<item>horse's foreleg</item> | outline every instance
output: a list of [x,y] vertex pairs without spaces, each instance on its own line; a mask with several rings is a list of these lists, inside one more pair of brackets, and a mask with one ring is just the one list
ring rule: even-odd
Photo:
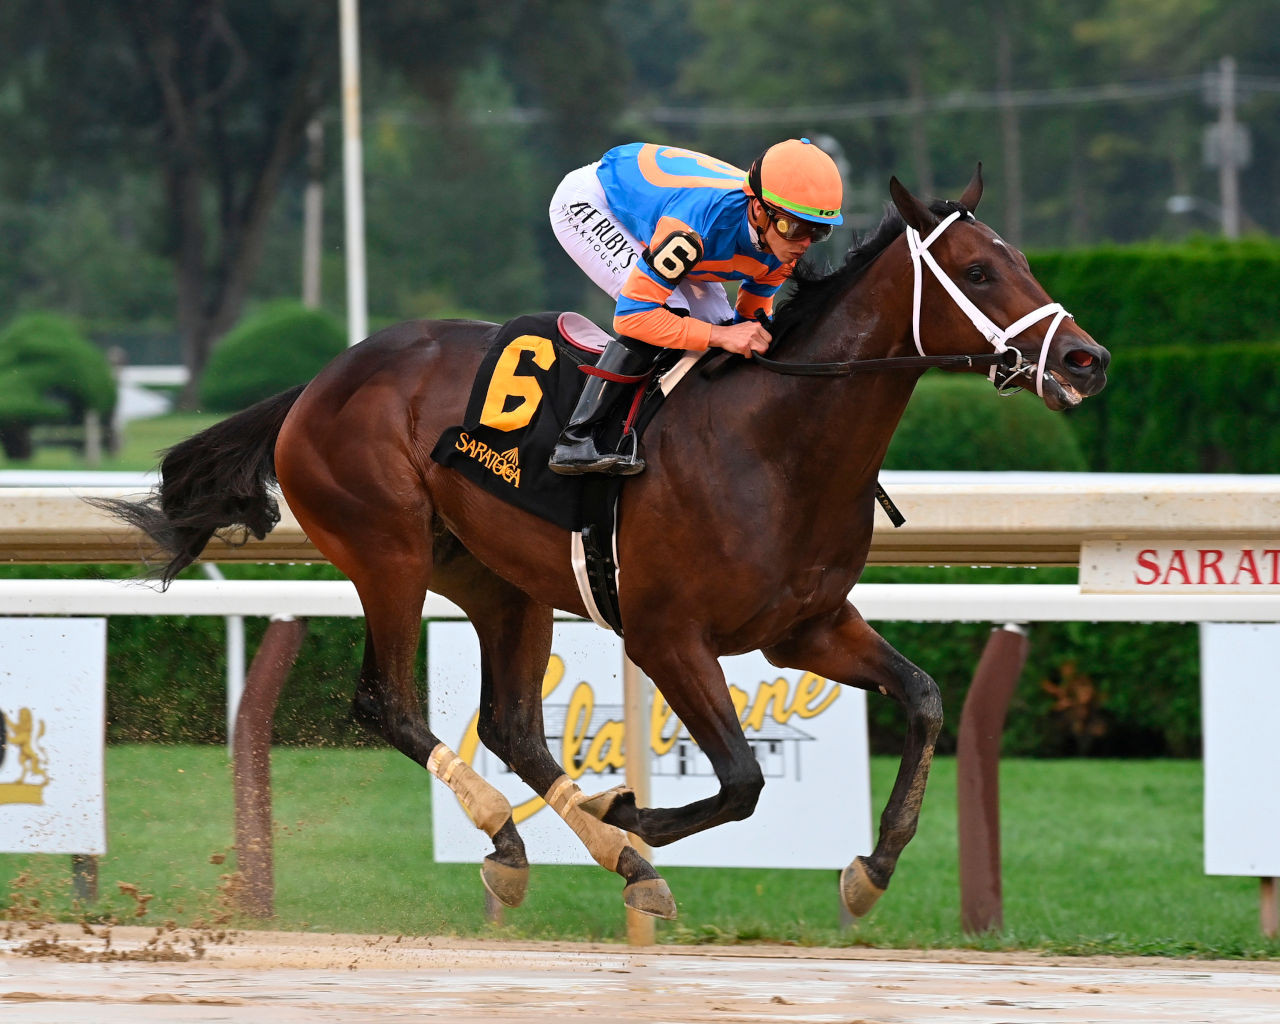
[[903,704],[908,719],[905,744],[896,780],[880,821],[879,839],[869,857],[857,857],[841,874],[841,896],[848,910],[857,917],[866,914],[886,889],[901,854],[916,830],[936,739],[942,723],[942,707],[938,688],[933,679],[897,652],[865,622],[852,606],[846,605],[834,616],[811,623],[785,642],[763,651],[776,666],[807,670],[842,684],[880,692]]
[[574,831],[597,863],[625,879],[624,902],[634,910],[669,919],[676,917],[676,907],[667,884],[633,846],[623,831],[599,820],[581,807],[585,796],[551,755],[546,744],[542,712],[542,688],[551,647],[552,612],[511,585],[476,565],[463,586],[454,580],[442,590],[465,609],[480,639],[482,679],[478,732],[483,743],[516,772]]
[[716,657],[702,645],[691,641],[682,644],[669,635],[660,642],[637,643],[637,663],[648,674],[712,765],[720,785],[717,795],[674,808],[640,808],[635,805],[634,794],[627,790],[603,794],[594,803],[603,820],[632,832],[653,846],[661,846],[723,823],[748,818],[753,812],[764,784],[762,769],[744,735],[723,674]]

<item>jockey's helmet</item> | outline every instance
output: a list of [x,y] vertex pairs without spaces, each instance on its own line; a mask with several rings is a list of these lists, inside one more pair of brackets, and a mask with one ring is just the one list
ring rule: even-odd
[[842,224],[842,179],[834,160],[806,138],[785,140],[766,149],[751,165],[743,186],[745,191],[779,212],[790,213],[802,220],[830,225]]

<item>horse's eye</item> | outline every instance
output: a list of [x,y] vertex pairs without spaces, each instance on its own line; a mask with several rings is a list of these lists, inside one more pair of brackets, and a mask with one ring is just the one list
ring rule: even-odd
[[984,269],[981,265],[973,265],[967,269],[965,273],[966,279],[972,283],[977,284],[984,283],[987,279],[987,275]]

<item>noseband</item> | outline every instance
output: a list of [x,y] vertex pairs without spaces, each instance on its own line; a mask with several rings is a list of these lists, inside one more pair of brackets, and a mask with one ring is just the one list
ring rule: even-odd
[[[1006,328],[1000,328],[976,306],[944,272],[928,249],[947,228],[962,217],[973,219],[968,211],[956,210],[943,219],[924,240],[914,227],[907,226],[906,232],[914,273],[913,310],[913,335],[916,347],[921,357],[925,356],[920,330],[922,284],[924,276],[922,266],[926,266],[976,328],[1000,356],[1011,351],[1016,355],[1012,364],[992,364],[988,377],[1002,394],[1020,389],[1019,378],[1034,379],[1036,392],[1042,399],[1045,367],[1051,341],[1063,319],[1072,316],[1058,302],[1048,303],[1023,316]],[[1020,352],[1009,345],[1009,341],[1033,325],[1050,316],[1054,317],[1047,329],[1036,366],[1024,361]]]
[[[1034,379],[1037,394],[1042,398],[1044,373],[1050,343],[1062,320],[1072,316],[1058,303],[1049,303],[1025,315],[1006,328],[1000,328],[969,299],[942,269],[928,249],[945,230],[961,217],[973,220],[972,214],[962,209],[951,212],[924,240],[916,229],[906,226],[906,235],[913,266],[913,337],[919,355],[818,363],[799,363],[776,360],[760,354],[753,355],[751,362],[772,372],[784,375],[837,377],[862,373],[939,367],[953,369],[989,367],[988,376],[1001,394],[1010,394],[1023,388],[1020,378]],[[975,327],[993,347],[993,353],[926,355],[921,340],[920,329],[922,285],[924,276],[922,265],[927,267]],[[1030,363],[1008,341],[1051,314],[1053,319],[1048,327],[1037,364]],[[725,358],[718,365],[704,367],[702,374],[710,379],[717,376],[738,360]],[[756,316],[768,329],[770,322],[762,313]]]

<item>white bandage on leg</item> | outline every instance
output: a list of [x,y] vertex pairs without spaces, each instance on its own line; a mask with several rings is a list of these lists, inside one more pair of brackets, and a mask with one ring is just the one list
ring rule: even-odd
[[440,743],[432,750],[427,763],[428,770],[453,791],[475,826],[491,837],[512,817],[512,807],[503,795],[470,767],[463,759],[444,744]]
[[562,775],[552,785],[544,798],[547,804],[562,817],[579,838],[597,863],[611,871],[616,871],[622,851],[631,844],[623,830],[603,823],[579,806],[587,797],[567,775]]

